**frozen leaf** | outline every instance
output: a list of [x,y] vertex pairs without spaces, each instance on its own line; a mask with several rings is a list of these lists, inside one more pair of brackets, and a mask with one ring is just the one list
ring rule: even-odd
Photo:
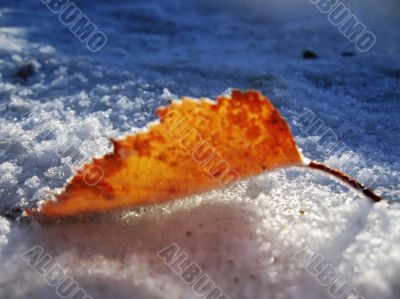
[[53,200],[46,201],[36,210],[29,213],[42,218],[56,218],[129,207],[159,203],[225,186],[244,178],[261,173],[266,170],[293,165],[303,165],[302,159],[287,124],[267,98],[254,91],[243,92],[233,90],[232,97],[220,97],[214,102],[207,99],[198,100],[186,98],[173,102],[169,107],[162,107],[157,110],[159,122],[150,124],[146,130],[118,141],[114,140],[114,152],[83,167],[73,179],[69,182],[64,191]]
[[36,210],[28,211],[28,215],[41,219],[59,218],[158,203],[199,193],[224,186],[271,169],[292,166],[303,166],[322,171],[330,174],[362,192],[374,202],[382,201],[381,197],[352,178],[340,171],[314,161],[304,162],[293,139],[288,125],[266,97],[255,91],[242,92],[233,90],[231,97],[220,97],[214,102],[208,99],[197,100],[188,98],[173,102],[169,107],[162,107],[157,110],[159,121],[151,124],[143,131],[120,140],[113,140],[114,151],[100,159],[95,159],[89,164],[85,165],[69,183],[61,194],[57,195],[55,200],[47,200]]

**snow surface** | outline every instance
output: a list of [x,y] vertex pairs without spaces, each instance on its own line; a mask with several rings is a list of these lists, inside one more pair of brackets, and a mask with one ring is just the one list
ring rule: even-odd
[[[2,1],[0,5],[0,214],[4,215],[15,209],[35,205],[48,194],[62,188],[77,166],[71,159],[70,152],[59,153],[60,144],[67,144],[71,149],[80,151],[83,160],[109,152],[112,148],[109,139],[132,132],[154,119],[153,109],[181,95],[214,97],[235,88],[256,88],[266,93],[287,119],[305,156],[339,167],[354,170],[375,182],[373,186],[380,194],[394,201],[400,200],[400,164],[398,158],[400,143],[400,59],[399,4],[395,1],[346,1],[347,5],[377,36],[378,43],[369,53],[361,54],[307,1],[232,1],[226,0],[74,1],[108,37],[108,45],[97,54],[90,53],[40,1]],[[156,256],[156,252],[175,242],[232,298],[330,298],[329,293],[294,260],[293,254],[309,245],[326,258],[365,298],[400,298],[400,205],[383,203],[372,205],[361,195],[320,173],[297,169],[273,171],[225,189],[163,205],[99,217],[83,223],[62,223],[45,226],[21,223],[0,216],[0,298],[58,298],[53,288],[48,286],[20,257],[21,253],[39,243],[94,298],[198,298],[184,282]],[[344,152],[331,151],[332,144],[317,132],[307,135],[299,118],[308,108],[326,127],[333,130],[346,147]],[[19,67],[28,63],[34,65],[35,73],[25,81],[14,76]],[[301,53],[307,49],[315,51],[319,59],[304,60]],[[351,51],[356,55],[343,58],[340,53]]]

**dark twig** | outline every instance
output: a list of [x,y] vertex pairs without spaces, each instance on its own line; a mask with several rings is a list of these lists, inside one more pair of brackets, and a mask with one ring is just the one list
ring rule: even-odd
[[360,191],[374,202],[379,202],[384,200],[384,198],[378,195],[372,190],[346,174],[340,171],[323,164],[315,161],[311,161],[308,165],[309,168],[314,169],[315,169],[328,173],[345,182],[354,188],[355,188]]

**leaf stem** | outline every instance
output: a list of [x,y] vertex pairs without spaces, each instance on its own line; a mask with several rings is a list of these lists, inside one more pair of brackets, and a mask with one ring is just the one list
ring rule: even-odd
[[378,195],[371,189],[365,186],[364,185],[353,178],[344,173],[339,170],[330,167],[324,164],[315,161],[311,161],[307,166],[308,168],[319,170],[328,173],[332,175],[356,189],[360,191],[366,196],[373,202],[376,203],[384,200],[384,198]]

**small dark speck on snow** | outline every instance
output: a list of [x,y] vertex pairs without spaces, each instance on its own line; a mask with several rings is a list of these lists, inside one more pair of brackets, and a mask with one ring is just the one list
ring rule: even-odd
[[316,53],[310,50],[304,50],[303,53],[303,59],[317,59],[318,57]]
[[15,77],[18,77],[24,80],[25,81],[30,77],[34,75],[35,69],[34,65],[31,63],[27,63],[19,68],[15,74]]

